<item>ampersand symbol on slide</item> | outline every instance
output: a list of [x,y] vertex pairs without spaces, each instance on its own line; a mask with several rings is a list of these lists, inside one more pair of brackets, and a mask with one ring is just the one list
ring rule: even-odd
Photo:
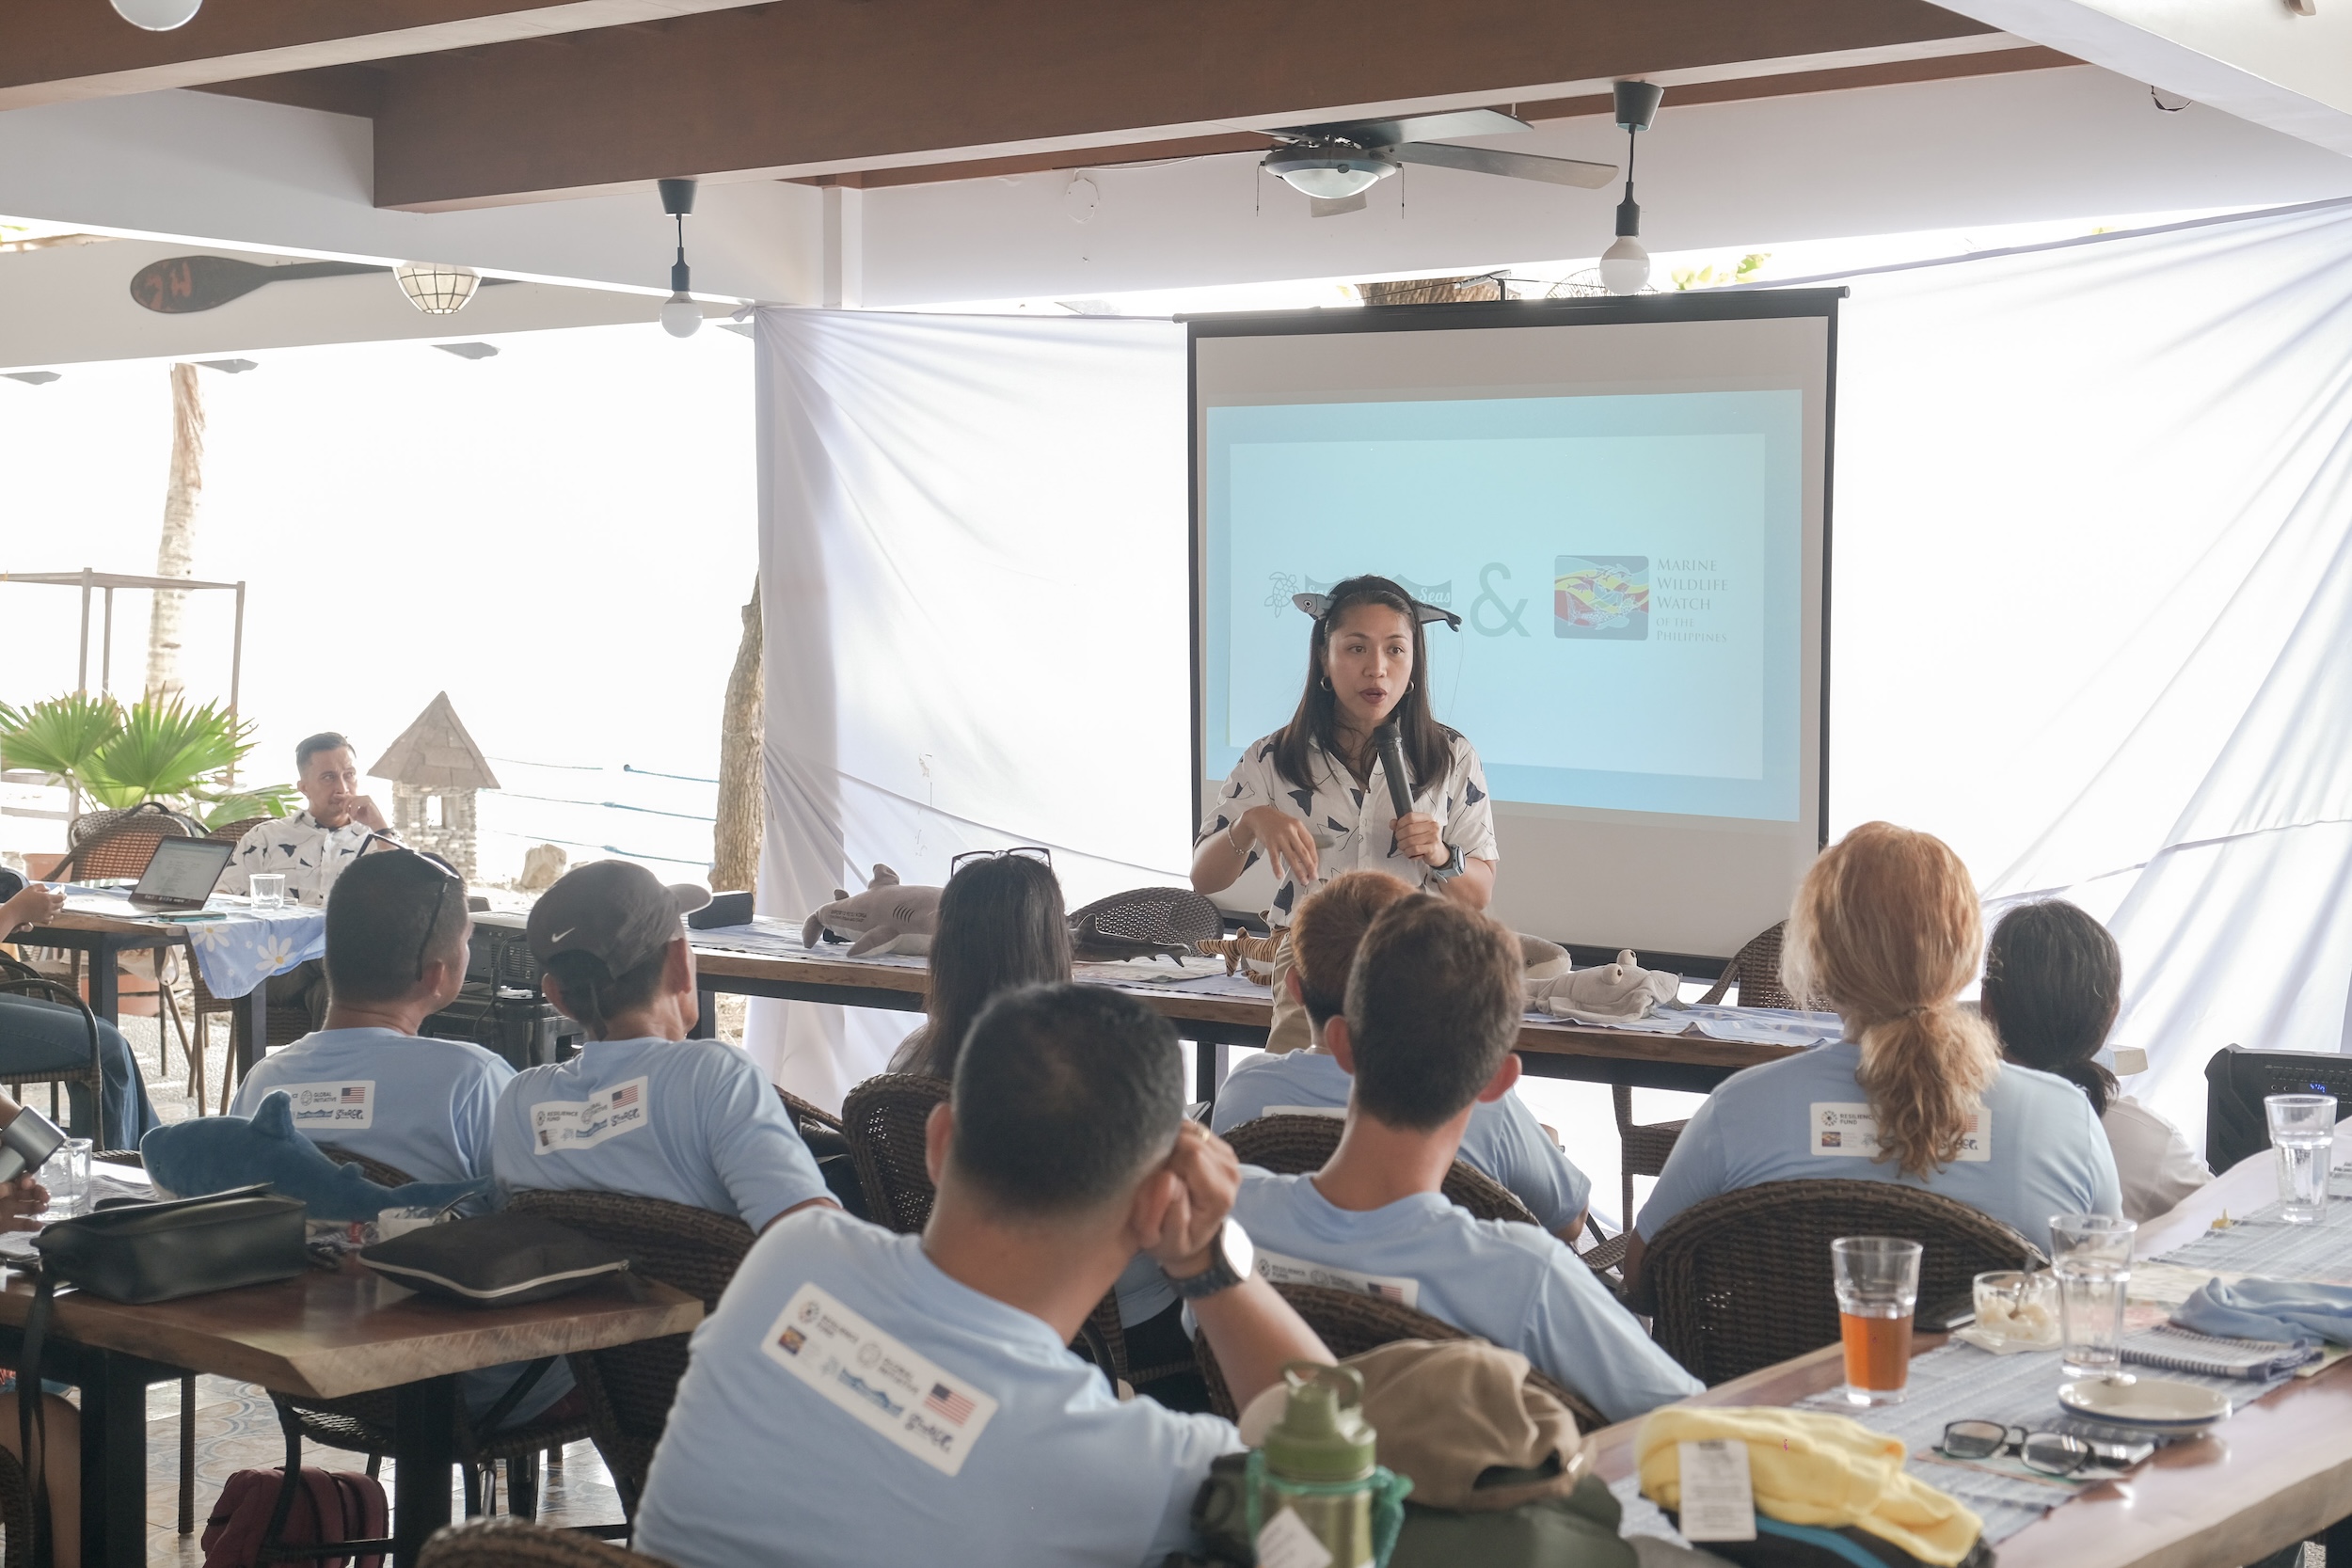
[[[1520,622],[1529,601],[1522,596],[1516,605],[1506,610],[1500,595],[1492,590],[1490,578],[1499,572],[1506,580],[1512,576],[1510,569],[1503,562],[1494,562],[1482,567],[1479,577],[1481,594],[1471,607],[1468,619],[1474,629],[1484,636],[1498,637],[1509,630],[1524,637],[1531,635]],[[1490,604],[1499,618],[1496,625],[1488,626],[1483,617],[1483,611]]]

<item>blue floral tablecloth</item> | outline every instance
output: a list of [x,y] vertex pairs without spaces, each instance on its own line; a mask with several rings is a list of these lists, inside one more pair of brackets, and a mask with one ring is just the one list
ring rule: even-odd
[[223,998],[246,997],[266,979],[323,955],[326,943],[324,909],[297,906],[265,911],[254,910],[241,897],[215,896],[206,907],[205,919],[158,917],[135,909],[114,890],[69,885],[70,909],[186,931],[194,961],[212,994]]

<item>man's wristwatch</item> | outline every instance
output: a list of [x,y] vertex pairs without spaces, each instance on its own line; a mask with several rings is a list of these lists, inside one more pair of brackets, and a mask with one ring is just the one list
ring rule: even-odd
[[1216,1243],[1210,1248],[1210,1265],[1200,1273],[1182,1278],[1170,1277],[1170,1285],[1181,1299],[1192,1301],[1215,1294],[1243,1283],[1251,1274],[1255,1249],[1244,1227],[1230,1214],[1224,1221]]
[[1429,868],[1427,875],[1429,879],[1440,883],[1451,880],[1462,875],[1466,868],[1466,859],[1463,849],[1458,846],[1452,846],[1450,859],[1445,864]]

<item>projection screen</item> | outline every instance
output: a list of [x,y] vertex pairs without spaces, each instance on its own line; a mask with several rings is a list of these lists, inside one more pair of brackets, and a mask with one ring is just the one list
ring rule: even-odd
[[[1430,626],[1428,676],[1438,716],[1478,747],[1496,805],[1501,862],[1493,912],[1518,929],[1581,946],[1722,958],[1779,918],[1821,841],[1825,794],[1827,546],[1837,289],[1295,312],[1191,319],[1195,796],[1205,808],[1247,744],[1289,721],[1305,680],[1311,623],[1290,595],[1373,571],[1464,617],[1459,632]],[[1263,911],[1275,885],[1263,863],[1217,898],[1238,913]]]

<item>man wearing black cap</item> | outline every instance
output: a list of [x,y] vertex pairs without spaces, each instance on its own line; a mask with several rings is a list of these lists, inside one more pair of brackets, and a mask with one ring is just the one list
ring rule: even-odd
[[575,1058],[518,1073],[500,1097],[492,1134],[492,1169],[501,1189],[572,1189],[633,1194],[739,1215],[755,1231],[801,1207],[831,1201],[824,1180],[772,1086],[746,1054],[719,1041],[688,1038],[699,1017],[695,967],[680,917],[708,902],[707,890],[692,884],[664,886],[641,865],[608,860],[566,874],[532,908],[527,933],[549,1001],[586,1028],[588,1039]]

